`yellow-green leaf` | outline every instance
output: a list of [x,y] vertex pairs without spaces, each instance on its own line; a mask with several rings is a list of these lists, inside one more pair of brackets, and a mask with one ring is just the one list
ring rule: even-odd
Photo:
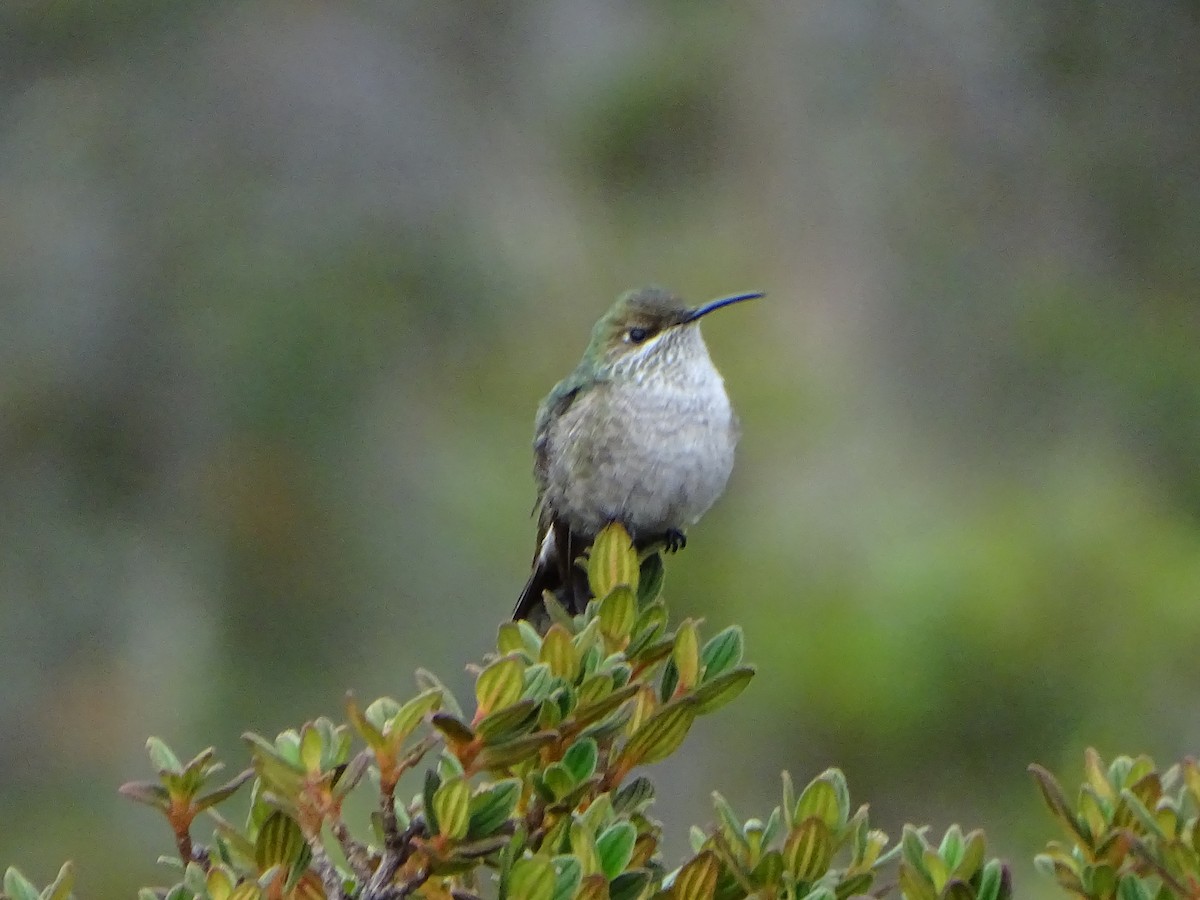
[[73,863],[69,861],[62,865],[54,881],[41,893],[41,900],[67,900],[73,888],[75,875]]
[[513,900],[552,900],[556,882],[556,876],[552,863],[544,857],[520,858],[513,865],[509,875],[507,896]]
[[291,818],[280,811],[274,811],[269,816],[260,829],[255,841],[255,862],[260,872],[279,864],[290,871],[309,849],[299,825]]
[[443,782],[434,793],[433,804],[440,835],[451,839],[460,840],[466,836],[469,822],[470,787],[462,777],[452,777]]
[[543,638],[539,661],[547,664],[552,674],[569,682],[574,682],[579,666],[579,657],[571,635],[566,628],[559,624],[553,624]]
[[525,663],[518,654],[511,654],[496,661],[483,670],[477,678],[475,689],[478,710],[483,715],[510,705],[520,699],[524,685]]
[[535,755],[544,747],[558,740],[558,733],[551,731],[541,731],[499,744],[485,746],[476,760],[483,769],[506,769]]
[[719,868],[718,858],[712,850],[705,850],[686,863],[676,874],[670,893],[672,900],[712,900],[715,894]]
[[698,628],[692,619],[686,619],[679,627],[676,633],[672,655],[678,674],[678,684],[685,690],[691,690],[698,683],[700,675],[700,652]]
[[503,655],[525,652],[525,642],[517,622],[511,621],[501,624],[498,630],[497,643],[497,649]]
[[634,766],[656,762],[673,753],[685,738],[695,718],[695,703],[688,697],[661,707],[636,729],[621,751],[619,766],[626,771]]
[[476,732],[485,743],[493,743],[505,741],[533,727],[535,715],[540,705],[537,701],[527,699],[499,709],[481,719],[476,726]]
[[308,723],[302,728],[300,744],[300,759],[308,772],[315,773],[321,770],[323,743],[321,733],[313,723]]
[[639,562],[629,534],[619,523],[614,522],[605,527],[596,538],[591,549],[588,562],[588,579],[593,595],[599,598],[607,597],[615,587],[624,585],[631,589],[635,600],[639,577]]
[[736,698],[748,685],[756,673],[754,668],[747,666],[734,669],[702,684],[692,694],[697,703],[697,715],[706,715],[724,706]]
[[837,794],[833,785],[821,775],[806,786],[800,797],[793,817],[795,822],[801,822],[810,817],[816,816],[831,830],[840,826]]
[[443,698],[443,692],[435,688],[425,691],[402,705],[396,713],[386,722],[383,732],[386,737],[396,749],[421,722],[427,714],[440,708]]
[[602,871],[610,881],[626,869],[632,856],[637,833],[635,826],[627,821],[614,822],[596,838],[596,849]]
[[205,880],[205,887],[211,900],[227,900],[236,886],[235,876],[226,868],[219,866],[214,866],[209,871]]
[[582,874],[586,876],[603,871],[595,840],[591,832],[577,820],[571,823],[570,832],[570,848],[572,855],[580,862]]
[[599,618],[601,632],[611,646],[620,647],[628,638],[637,618],[636,597],[631,588],[626,585],[621,585],[614,588],[604,595],[599,607]]
[[783,857],[787,869],[800,881],[811,882],[825,874],[831,862],[834,848],[833,837],[827,825],[818,817],[810,817],[801,821],[786,839],[783,850]]

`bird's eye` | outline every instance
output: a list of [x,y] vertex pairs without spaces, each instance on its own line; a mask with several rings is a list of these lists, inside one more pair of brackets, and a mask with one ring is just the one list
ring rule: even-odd
[[647,328],[635,327],[629,330],[628,337],[632,343],[639,344],[645,341],[649,335]]

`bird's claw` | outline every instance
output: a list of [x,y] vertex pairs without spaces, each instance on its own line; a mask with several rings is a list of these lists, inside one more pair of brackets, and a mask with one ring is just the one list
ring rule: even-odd
[[664,547],[667,552],[674,553],[686,547],[687,541],[686,535],[680,530],[676,529],[670,529],[665,534],[663,538]]

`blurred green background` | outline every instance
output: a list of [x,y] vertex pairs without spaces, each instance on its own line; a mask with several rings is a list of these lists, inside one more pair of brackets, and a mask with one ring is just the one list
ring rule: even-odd
[[785,767],[801,781],[836,763],[893,836],[903,820],[985,826],[1026,897],[1052,897],[1027,860],[1055,831],[1023,769],[1036,759],[1076,782],[1083,748],[1152,752],[1163,764],[1197,748],[1200,611],[1200,107],[1200,11],[1195,3],[1086,3],[1076,0],[742,3],[189,2],[181,0],[5,0],[0,18],[0,856],[43,882],[72,856],[86,897],[130,897],[171,844],[159,819],[115,795],[119,782],[148,773],[143,739],[155,733],[186,754],[211,744],[236,767],[243,729],[270,733],[340,708],[342,693],[407,695],[419,664],[463,688],[525,578],[533,540],[530,432],[538,398],[576,363],[591,323],[623,288],[656,281],[697,301],[735,290],[766,289],[769,299],[708,319],[705,335],[743,419],[744,437],[730,490],[668,567],[674,612],[743,624],[760,676],[738,704],[702,724],[661,781],[670,847],[682,854],[688,824],[710,822],[709,791],[718,788],[745,817],[768,811]]

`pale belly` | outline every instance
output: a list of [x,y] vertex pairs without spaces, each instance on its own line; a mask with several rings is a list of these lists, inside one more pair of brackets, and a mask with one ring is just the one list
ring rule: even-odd
[[693,524],[721,496],[732,469],[738,427],[719,376],[701,390],[679,390],[668,386],[654,391],[639,385],[602,390],[576,403],[551,429],[548,480],[545,500],[555,515],[569,523],[573,531],[590,537],[611,520],[621,521],[638,537],[655,536]]

